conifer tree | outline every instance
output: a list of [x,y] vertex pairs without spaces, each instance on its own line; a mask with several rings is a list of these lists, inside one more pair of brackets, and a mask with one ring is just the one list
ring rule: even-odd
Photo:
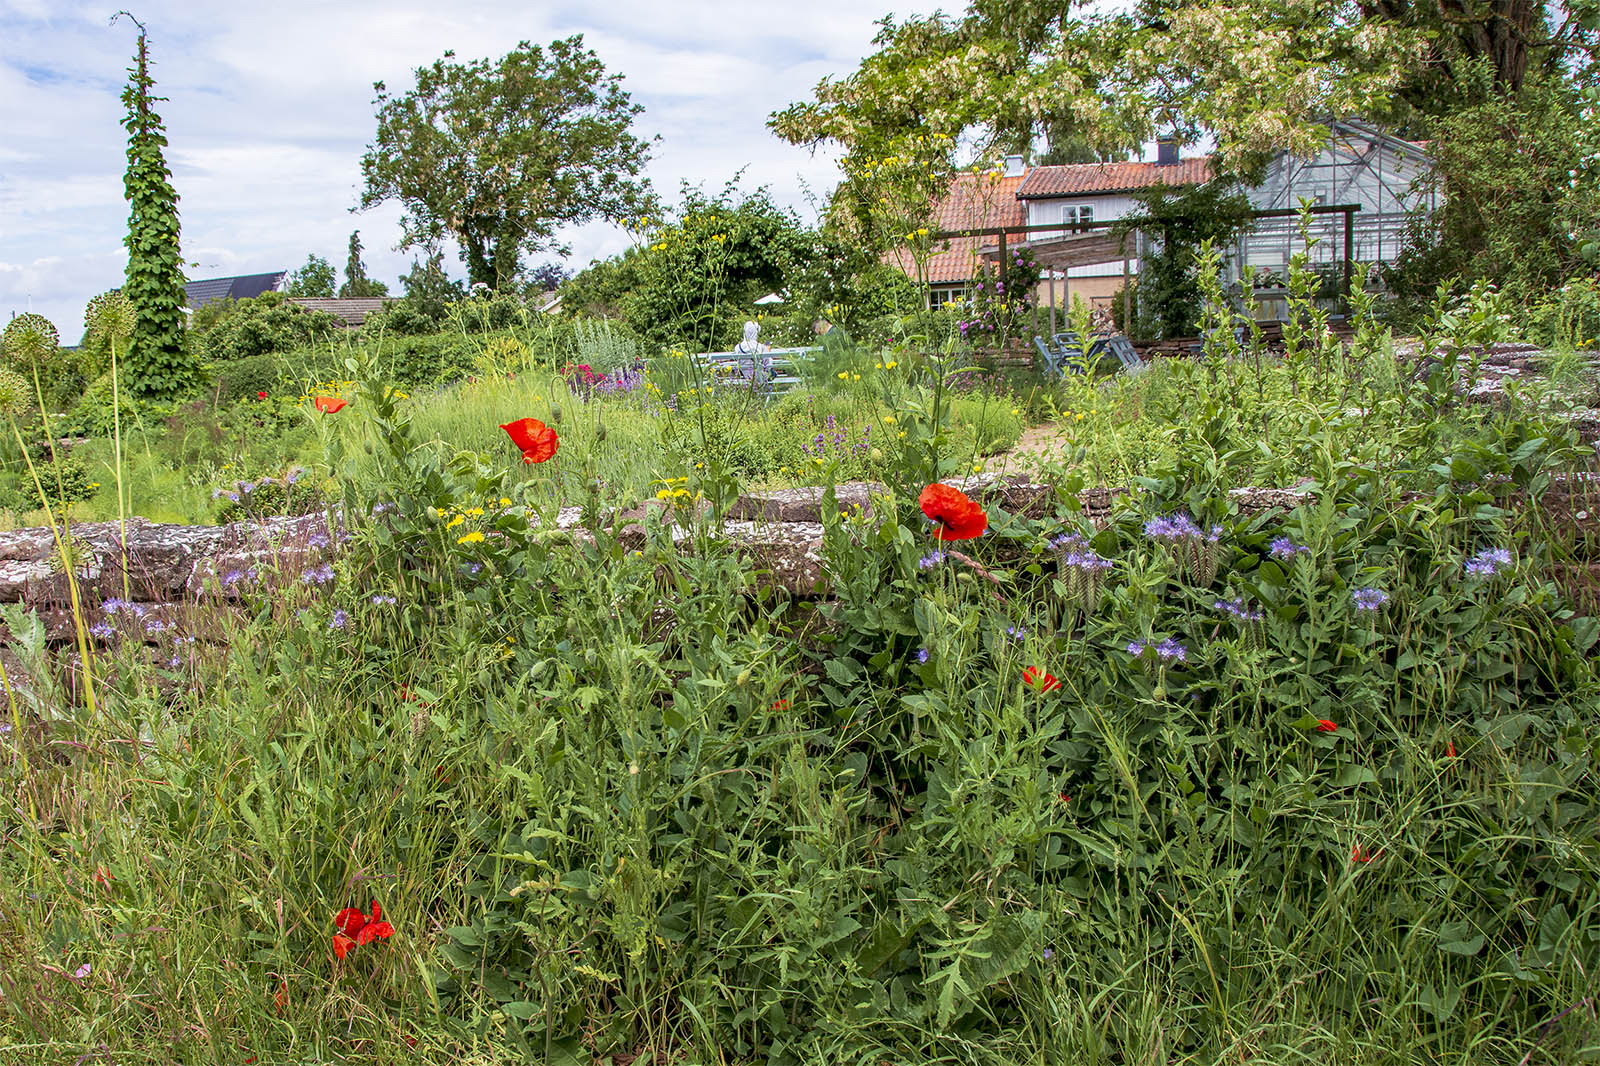
[[362,248],[359,231],[353,231],[350,236],[346,269],[346,279],[338,294],[341,298],[357,298],[378,297],[387,295],[387,287],[384,283],[371,279],[367,276],[361,256]]
[[167,143],[161,119],[154,109],[153,81],[149,72],[148,38],[144,25],[128,15],[140,30],[135,61],[121,99],[127,111],[123,124],[129,133],[124,195],[131,205],[126,243],[128,254],[124,292],[134,308],[134,325],[125,364],[129,392],[142,399],[175,399],[194,388],[203,376],[199,361],[187,345],[183,321],[185,294],[179,243],[178,199],[162,152]]

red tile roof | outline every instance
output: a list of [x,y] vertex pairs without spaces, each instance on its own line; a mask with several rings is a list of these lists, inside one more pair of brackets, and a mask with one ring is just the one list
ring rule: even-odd
[[[1027,224],[1027,206],[1016,198],[1017,190],[1024,182],[1024,176],[994,177],[989,174],[962,173],[955,178],[950,195],[935,207],[931,221],[933,230],[952,231],[1001,227],[1019,227]],[[973,278],[981,261],[978,252],[979,245],[994,238],[968,238],[935,241],[927,266],[929,284],[965,283]],[[917,273],[909,252],[901,251],[889,254],[888,260],[915,279]]]
[[1015,195],[1021,199],[1043,198],[1132,191],[1163,185],[1200,184],[1213,176],[1210,156],[1181,160],[1173,165],[1147,162],[1097,163],[1035,167],[1028,171]]

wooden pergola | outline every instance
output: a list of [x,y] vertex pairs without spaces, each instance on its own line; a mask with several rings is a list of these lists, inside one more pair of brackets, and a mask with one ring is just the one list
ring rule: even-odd
[[[1138,229],[1125,229],[1125,219],[1083,223],[1062,223],[940,231],[930,234],[930,240],[995,237],[996,244],[979,246],[977,253],[982,260],[1003,263],[1008,253],[1008,237],[1023,235],[1022,243],[1050,273],[1050,333],[1056,333],[1055,274],[1074,268],[1122,261],[1124,278],[1124,301],[1131,300],[1131,260],[1137,257],[1144,236]],[[1348,307],[1353,270],[1354,214],[1362,209],[1359,204],[1314,205],[1307,210],[1310,215],[1343,214],[1343,268],[1341,297]],[[1293,218],[1303,213],[1296,209],[1253,210],[1247,217],[1251,220]],[[1028,240],[1026,234],[1057,234],[1054,238]],[[1125,301],[1124,320],[1132,316]],[[1034,329],[1038,332],[1036,305]]]

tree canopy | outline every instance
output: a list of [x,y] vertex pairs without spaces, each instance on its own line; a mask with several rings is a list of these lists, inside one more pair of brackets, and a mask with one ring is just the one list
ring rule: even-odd
[[1600,24],[1600,3],[1590,0],[1294,0],[1143,0],[1127,10],[1105,11],[1060,0],[974,0],[960,19],[938,15],[881,21],[876,50],[853,74],[820,82],[813,98],[772,115],[770,125],[781,137],[803,145],[835,140],[855,155],[896,152],[911,138],[931,131],[950,138],[952,146],[974,136],[985,154],[1025,149],[1043,135],[1057,153],[1071,146],[1074,153],[1126,153],[1160,133],[1214,137],[1223,168],[1242,174],[1279,149],[1308,154],[1325,140],[1325,117],[1355,115],[1391,121],[1407,112],[1441,113],[1456,103],[1451,95],[1464,68],[1488,63],[1496,92],[1516,91],[1532,66],[1575,73],[1592,67]]
[[639,176],[649,156],[649,144],[629,132],[635,115],[642,110],[577,34],[543,48],[525,42],[497,61],[454,62],[454,52],[415,72],[416,88],[393,97],[382,82],[376,83],[377,133],[361,163],[366,185],[359,202],[363,210],[395,198],[404,205],[402,247],[431,247],[447,237],[457,241],[471,281],[504,290],[516,282],[523,253],[559,247],[553,238],[557,227],[598,218],[618,219],[638,211],[648,197],[648,186]]
[[336,275],[330,261],[312,252],[304,265],[291,273],[284,291],[287,296],[306,298],[334,298]]

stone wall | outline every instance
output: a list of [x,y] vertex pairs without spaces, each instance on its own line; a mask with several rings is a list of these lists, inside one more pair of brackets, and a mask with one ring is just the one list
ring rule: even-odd
[[[345,534],[323,514],[198,527],[156,524],[140,518],[129,519],[125,528],[115,521],[74,526],[71,533],[79,563],[77,585],[81,602],[92,608],[111,598],[148,605],[226,607],[255,570],[269,570],[290,581],[329,560]],[[824,595],[822,488],[811,487],[741,495],[724,524],[725,535],[771,583],[798,597]],[[71,638],[70,592],[50,529],[39,528],[0,533],[0,603],[19,602],[42,611],[54,639]],[[1025,478],[987,475],[951,482],[991,506],[1034,517],[1056,512],[1057,489]],[[1549,522],[1591,530],[1600,500],[1600,478],[1582,477],[1559,481],[1542,501]],[[1309,493],[1298,489],[1235,489],[1229,496],[1241,514],[1288,510],[1305,501]],[[674,521],[669,505],[655,499],[611,517],[621,536],[642,542],[650,525]],[[1103,520],[1126,489],[1090,489],[1077,495],[1082,514],[1091,521]],[[876,485],[849,482],[835,489],[840,510],[870,512]],[[592,535],[582,527],[579,508],[564,508],[555,517],[555,527],[581,539]],[[674,537],[687,543],[690,531],[675,526]]]

